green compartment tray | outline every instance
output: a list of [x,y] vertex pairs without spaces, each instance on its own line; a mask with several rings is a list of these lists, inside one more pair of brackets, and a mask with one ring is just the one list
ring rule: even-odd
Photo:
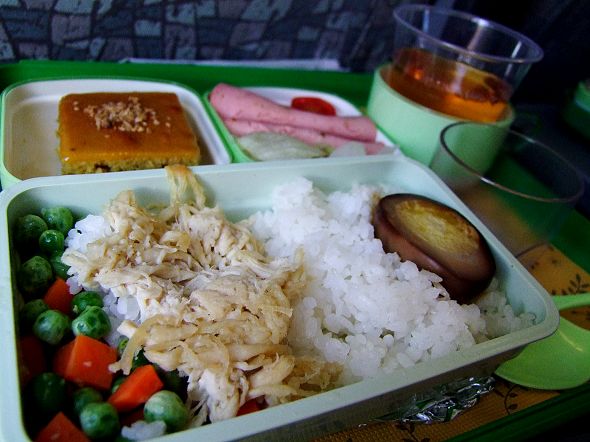
[[[265,68],[175,64],[38,61],[29,60],[11,64],[0,65],[0,91],[14,83],[39,79],[62,78],[78,78],[82,76],[129,77],[159,79],[181,83],[203,94],[221,81],[240,86],[254,86],[261,85],[313,89],[338,95],[362,109],[367,105],[373,75],[325,71],[308,71],[292,69],[271,69]],[[482,436],[486,440],[496,440],[520,434],[527,437],[565,423],[579,416],[590,393],[590,385],[586,385],[562,394],[535,407],[530,408],[466,433],[456,440],[471,440]],[[590,221],[575,211],[566,222],[563,229],[554,241],[554,245],[585,270],[590,271]],[[540,428],[539,432],[532,431],[531,427]]]
[[[358,116],[362,115],[361,110],[350,102],[335,94],[330,94],[319,91],[298,88],[274,87],[265,86],[248,88],[253,92],[276,103],[286,106],[289,106],[291,99],[297,96],[313,96],[318,97],[332,104],[339,116]],[[207,90],[206,92],[201,94],[202,102],[209,116],[212,123],[216,128],[220,137],[231,154],[232,162],[240,163],[244,163],[256,161],[249,156],[240,146],[236,137],[230,132],[210,101],[211,90]],[[383,143],[390,150],[392,155],[401,153],[394,147],[390,139],[382,132],[378,130],[376,139],[375,141]],[[372,155],[359,156],[358,160],[362,161]]]
[[[305,177],[323,192],[346,191],[355,183],[382,186],[386,189],[425,195],[459,210],[479,229],[487,240],[496,262],[496,277],[516,312],[530,312],[536,317],[535,324],[507,334],[407,368],[400,367],[388,374],[384,374],[260,412],[171,435],[177,441],[203,440],[216,441],[239,439],[282,440],[290,435],[296,439],[306,440],[327,433],[332,433],[379,417],[396,413],[436,386],[450,383],[458,379],[490,375],[499,364],[512,357],[526,345],[550,335],[557,328],[559,315],[548,294],[540,285],[467,209],[433,172],[421,164],[402,156],[371,157],[364,161],[349,157],[238,164],[197,166],[193,169],[205,191],[209,205],[221,207],[228,218],[235,221],[270,207],[269,196],[278,185],[289,183],[299,177]],[[42,207],[68,206],[78,215],[100,212],[105,203],[124,190],[135,190],[139,201],[162,208],[168,199],[166,172],[160,168],[140,171],[36,178],[22,181],[3,191],[0,197],[0,243],[9,244],[8,228],[25,213],[38,213]],[[20,440],[13,406],[18,403],[14,315],[14,305],[10,300],[14,292],[7,277],[0,281],[0,322],[0,331],[5,340],[4,358],[0,367],[0,378],[5,380],[3,394],[0,398],[0,440]],[[7,248],[0,251],[0,268],[4,276],[15,271]]]
[[314,71],[290,69],[273,69],[265,68],[153,63],[126,63],[47,61],[26,60],[12,64],[0,65],[0,89],[4,89],[11,84],[27,80],[58,78],[98,77],[102,76],[111,77],[119,76],[167,80],[185,84],[202,94],[220,82],[225,82],[240,86],[277,86],[316,90],[339,95],[360,107],[366,105],[372,78],[371,74],[357,74],[332,71]]
[[562,114],[564,120],[573,128],[588,140],[590,140],[590,79],[579,83],[573,95],[564,107]]
[[[40,79],[63,78],[78,78],[82,76],[129,77],[167,80],[183,84],[203,95],[221,81],[240,86],[256,86],[260,85],[312,89],[337,95],[362,109],[366,107],[372,82],[372,73],[350,73],[331,71],[245,67],[178,64],[146,63],[127,63],[26,60],[17,63],[0,65],[0,91],[14,83]],[[575,211],[569,218],[561,232],[554,241],[554,245],[585,270],[590,272],[590,230],[590,221]]]

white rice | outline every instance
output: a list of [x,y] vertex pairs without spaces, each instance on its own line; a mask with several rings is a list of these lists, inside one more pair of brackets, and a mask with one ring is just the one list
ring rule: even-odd
[[458,305],[439,285],[441,278],[425,270],[419,270],[414,263],[401,261],[397,253],[385,253],[379,240],[375,239],[371,222],[372,201],[376,192],[383,196],[383,190],[368,186],[355,186],[349,193],[337,192],[326,195],[314,187],[310,181],[300,178],[294,182],[278,187],[273,193],[271,210],[255,214],[250,218],[253,232],[265,245],[270,256],[291,257],[297,248],[304,248],[305,266],[311,280],[304,295],[295,303],[289,339],[296,351],[306,354],[318,354],[330,361],[342,363],[344,370],[341,381],[347,383],[393,371],[399,367],[405,367],[469,347],[478,342],[530,324],[530,316],[516,318],[503,293],[493,290],[485,297],[486,309],[493,315],[485,318],[477,305]]
[[[377,194],[393,193],[396,189],[384,189],[363,185],[356,186],[349,192],[321,193],[308,179],[300,178],[288,184],[277,187],[272,195],[272,209],[254,214],[249,220],[253,233],[263,242],[269,254],[276,257],[292,257],[298,248],[303,248],[305,257],[304,264],[310,280],[305,292],[293,304],[294,311],[289,334],[289,343],[299,354],[318,355],[329,361],[342,363],[343,371],[340,381],[344,384],[385,373],[470,347],[481,341],[511,332],[531,325],[534,319],[529,313],[516,316],[495,282],[476,305],[461,305],[448,298],[448,294],[440,285],[441,278],[431,272],[419,270],[413,262],[402,262],[397,253],[385,253],[379,240],[375,239],[371,219],[371,210]],[[102,216],[91,215],[77,223],[68,236],[67,246],[84,251],[87,244],[110,233],[110,228]],[[124,297],[126,303],[109,293],[105,297],[105,310],[111,315],[114,331],[122,319],[136,317],[138,307],[131,297]],[[68,279],[72,292],[80,291],[74,276]],[[119,335],[115,331],[106,339],[115,346]]]
[[126,426],[122,427],[121,435],[127,439],[140,441],[143,440],[151,439],[162,436],[166,433],[166,424],[162,421],[155,421],[150,423],[140,420],[135,422],[130,426]]
[[91,214],[76,222],[75,228],[69,231],[66,240],[66,245],[70,248],[84,252],[86,251],[87,245],[96,240],[113,233],[112,229],[107,221],[103,216]]
[[[82,252],[86,252],[87,245],[98,239],[103,238],[113,233],[113,231],[106,219],[100,215],[90,214],[76,222],[74,228],[69,231],[65,241],[67,247]],[[111,292],[106,293],[102,292],[98,286],[92,289],[94,289],[103,295],[104,311],[108,313],[111,324],[111,333],[104,338],[110,346],[116,347],[121,336],[117,331],[117,328],[124,319],[133,319],[138,316],[139,306],[133,297],[116,298]],[[67,281],[71,293],[76,294],[85,289],[78,282],[76,275],[69,277]]]

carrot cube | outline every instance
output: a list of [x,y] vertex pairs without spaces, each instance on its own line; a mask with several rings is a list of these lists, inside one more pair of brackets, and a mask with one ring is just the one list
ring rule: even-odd
[[59,412],[39,433],[35,439],[35,442],[90,442],[90,439],[78,428],[61,412]]
[[146,402],[152,395],[162,389],[164,385],[160,379],[153,365],[145,365],[139,367],[132,372],[112,395],[109,397],[108,402],[116,408],[120,412],[127,412],[132,410]]
[[79,335],[75,339],[58,350],[55,355],[53,362],[53,370],[65,379],[81,386],[90,386],[95,388],[104,390],[109,389],[112,383],[113,374],[109,369],[109,365],[117,361],[117,350],[102,342],[84,335]]

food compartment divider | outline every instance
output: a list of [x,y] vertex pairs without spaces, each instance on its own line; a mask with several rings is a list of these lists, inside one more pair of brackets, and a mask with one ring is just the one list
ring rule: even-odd
[[[500,363],[514,355],[527,344],[552,334],[558,326],[559,315],[548,294],[490,233],[446,186],[428,169],[416,162],[403,157],[371,158],[360,163],[351,158],[296,160],[272,164],[259,163],[200,166],[191,168],[204,186],[210,206],[218,204],[233,221],[270,206],[270,193],[277,185],[289,182],[300,175],[308,178],[323,191],[349,190],[353,183],[379,184],[402,191],[426,195],[456,208],[479,228],[490,244],[497,263],[499,279],[517,313],[527,311],[536,314],[537,323],[530,327],[477,345],[468,349],[405,369],[269,409],[167,436],[170,441],[243,439],[264,440],[271,438],[309,438],[344,429],[390,413],[394,413],[412,401],[415,395],[442,384],[466,377],[490,375]],[[79,215],[98,213],[120,191],[134,189],[140,203],[168,202],[168,187],[164,170],[148,170],[126,173],[110,173],[88,176],[62,176],[51,178],[36,178],[18,183],[0,194],[0,241],[9,245],[9,230],[18,216],[47,206],[66,205]],[[5,295],[0,298],[0,331],[5,338],[5,349],[0,367],[0,377],[5,380],[3,393],[0,397],[0,432],[5,440],[23,440],[25,435],[22,423],[16,354],[14,262],[6,246],[0,252],[0,289]]]

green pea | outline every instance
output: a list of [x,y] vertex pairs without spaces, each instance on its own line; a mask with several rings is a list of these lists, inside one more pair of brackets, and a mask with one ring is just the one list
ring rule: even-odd
[[16,244],[22,252],[30,252],[37,249],[38,244],[38,239],[43,232],[48,229],[47,223],[39,216],[32,214],[28,214],[19,218],[16,222],[14,233],[14,239]]
[[127,378],[127,376],[119,376],[121,377],[117,377],[113,382],[111,386],[111,394],[115,393],[117,390],[121,385]]
[[[146,359],[143,349],[139,349],[139,351],[133,356],[133,360],[131,362],[131,371],[135,370],[137,367],[141,367],[143,365],[152,364],[147,357]],[[121,357],[127,346],[129,342],[129,338],[124,336],[119,339],[119,343],[117,345],[117,354]]]
[[19,313],[19,322],[22,330],[29,330],[33,325],[40,314],[50,309],[45,302],[41,299],[35,299],[24,304]]
[[122,336],[119,340],[118,344],[117,345],[117,352],[119,357],[121,357],[129,341],[129,338]]
[[66,237],[69,231],[74,225],[74,219],[72,213],[68,208],[62,207],[53,207],[51,208],[42,208],[41,213],[42,218],[46,221],[47,225],[52,229],[59,230]]
[[180,398],[176,393],[166,390],[161,390],[150,397],[144,406],[144,419],[148,422],[153,422],[158,420],[166,422],[167,432],[173,432],[181,430],[187,425],[189,418],[189,411]]
[[106,312],[97,306],[89,306],[78,316],[72,321],[72,330],[75,336],[84,335],[97,339],[100,339],[107,335],[111,330],[111,322]]
[[51,254],[49,261],[52,267],[54,274],[64,280],[67,280],[69,276],[67,272],[70,267],[62,262],[62,252],[56,253]]
[[119,417],[115,408],[109,402],[94,402],[86,405],[82,410],[80,414],[80,425],[85,434],[92,439],[114,438],[120,431],[120,424]]
[[18,270],[17,275],[17,280],[19,288],[25,296],[31,296],[33,295],[42,296],[54,280],[53,270],[48,260],[41,256],[37,255],[32,257],[23,263]]
[[94,306],[102,308],[104,304],[102,298],[98,292],[92,291],[84,291],[75,295],[72,300],[72,311],[77,315],[81,314],[87,307]]
[[139,367],[142,366],[150,364],[150,362],[146,357],[142,348],[134,355],[131,366],[131,370],[134,370]]
[[91,403],[98,403],[103,401],[103,397],[99,391],[91,387],[82,387],[75,391],[74,392],[72,397],[73,403],[73,411],[79,416],[85,406]]
[[31,380],[30,390],[33,403],[39,411],[46,415],[51,415],[56,413],[62,409],[65,403],[66,393],[66,381],[58,375],[52,372],[45,372],[37,376]]
[[[132,362],[131,369],[132,371],[141,366],[146,365],[151,363],[146,357],[142,348],[134,355]],[[129,339],[126,337],[121,337],[119,341],[117,346],[117,350],[119,357],[121,357],[128,343]]]
[[57,310],[50,309],[43,312],[38,316],[33,325],[33,332],[39,339],[52,345],[58,344],[66,334],[70,327],[70,319],[63,313]]
[[52,229],[45,230],[40,236],[38,240],[39,248],[42,252],[49,256],[55,253],[62,253],[64,249],[65,241],[64,235],[60,231]]

